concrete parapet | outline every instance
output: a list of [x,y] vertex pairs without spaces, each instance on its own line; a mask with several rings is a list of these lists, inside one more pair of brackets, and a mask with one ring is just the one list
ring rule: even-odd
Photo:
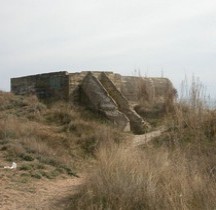
[[16,78],[12,78],[11,81],[11,91],[16,94],[21,95],[26,95],[33,94],[37,95],[39,99],[47,101],[66,100],[68,100],[69,84],[68,72],[56,72],[58,73],[53,73],[41,74],[30,76]]

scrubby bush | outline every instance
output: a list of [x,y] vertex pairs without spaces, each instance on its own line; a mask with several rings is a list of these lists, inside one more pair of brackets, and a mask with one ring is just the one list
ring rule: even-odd
[[[125,145],[118,145],[113,143],[101,146],[96,154],[97,164],[91,175],[78,193],[71,199],[71,209],[111,209],[115,210],[122,209],[127,210],[140,209],[165,210],[182,209],[188,210],[193,209],[215,209],[216,205],[216,201],[215,197],[216,191],[216,170],[215,163],[216,159],[215,122],[216,117],[215,111],[209,108],[201,85],[198,80],[193,78],[191,86],[186,92],[187,94],[181,97],[177,102],[172,113],[167,116],[166,120],[166,124],[169,130],[160,137],[142,148],[133,149]],[[183,88],[187,88],[186,83]]]
[[[121,137],[117,130],[111,128],[105,125],[86,110],[75,107],[67,103],[60,102],[55,104],[49,104],[48,107],[39,102],[35,96],[30,96],[26,97],[22,96],[16,96],[11,93],[0,92],[0,146],[1,156],[4,160],[2,161],[13,161],[26,164],[27,163],[39,164],[43,167],[46,167],[48,171],[43,172],[48,175],[42,177],[54,177],[54,174],[58,175],[62,173],[67,174],[72,176],[76,176],[76,171],[84,166],[88,164],[83,162],[94,158],[94,154],[103,138],[100,138],[101,133],[107,131],[116,141],[120,141]],[[37,174],[37,172],[41,174],[40,168],[32,167],[33,172]]]
[[101,148],[97,154],[98,164],[95,170],[88,179],[86,185],[84,185],[80,193],[75,196],[72,201],[72,209],[126,209],[124,210],[138,209],[214,209],[216,202],[215,198],[216,188],[216,182],[215,175],[211,172],[206,170],[205,164],[209,161],[203,157],[190,154],[188,150],[184,152],[178,149],[172,151],[162,148],[158,149],[134,150],[130,150],[114,145],[112,148]]

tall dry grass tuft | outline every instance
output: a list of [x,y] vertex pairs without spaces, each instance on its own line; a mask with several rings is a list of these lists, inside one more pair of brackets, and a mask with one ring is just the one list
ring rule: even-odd
[[199,161],[206,161],[202,159],[195,160],[187,156],[187,152],[183,153],[182,151],[178,150],[171,152],[164,148],[158,149],[149,149],[145,151],[125,149],[125,147],[114,145],[111,147],[104,147],[99,150],[97,154],[98,164],[96,168],[79,194],[74,197],[72,201],[72,209],[111,209],[115,210],[122,209],[126,210],[137,209],[167,209],[214,209],[216,205],[215,195],[216,191],[216,177],[208,174],[202,164],[200,166]]
[[206,96],[205,92],[205,88],[199,80],[198,78],[193,77],[190,84],[186,78],[182,83],[182,86],[178,102],[174,108],[174,115],[172,115],[171,126],[173,129],[173,135],[170,137],[180,142],[185,140],[190,141],[195,141],[198,143],[204,140],[214,140],[216,132],[216,113],[213,109],[209,107],[210,98]]

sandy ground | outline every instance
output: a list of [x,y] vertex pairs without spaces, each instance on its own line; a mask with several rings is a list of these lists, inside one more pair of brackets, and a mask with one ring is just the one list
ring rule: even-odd
[[153,139],[154,138],[160,136],[163,132],[167,131],[167,128],[165,127],[161,127],[156,130],[142,135],[134,135],[133,142],[132,141],[132,146],[135,147],[143,145],[147,143]]
[[26,210],[24,209],[32,210],[61,210],[66,208],[69,203],[70,198],[73,194],[77,192],[78,187],[83,183],[84,177],[78,178],[63,178],[55,180],[44,180],[34,181],[30,183],[22,183],[13,181],[13,173],[17,173],[15,171],[8,172],[6,173],[11,173],[12,177],[2,177],[0,184],[1,184],[0,189],[0,210]]

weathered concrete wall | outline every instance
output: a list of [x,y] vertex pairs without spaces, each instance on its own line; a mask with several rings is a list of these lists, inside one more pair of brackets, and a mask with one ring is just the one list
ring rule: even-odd
[[17,78],[12,78],[11,81],[11,91],[16,94],[21,95],[35,94],[39,97],[37,98],[48,101],[64,100],[68,100],[69,94],[69,80],[68,73],[66,72],[56,72],[54,73],[40,74],[36,75]]
[[87,72],[77,72],[75,73],[70,73],[69,76],[69,102],[73,103],[78,105],[80,100],[81,95],[80,90],[80,86],[84,78],[87,74]]
[[171,102],[174,98],[174,90],[175,90],[172,84],[169,79],[165,78],[144,78],[138,77],[124,76],[122,77],[121,90],[122,94],[125,96],[132,105],[136,105],[140,103],[147,103],[150,105],[154,105],[164,103],[166,103],[168,98]]

